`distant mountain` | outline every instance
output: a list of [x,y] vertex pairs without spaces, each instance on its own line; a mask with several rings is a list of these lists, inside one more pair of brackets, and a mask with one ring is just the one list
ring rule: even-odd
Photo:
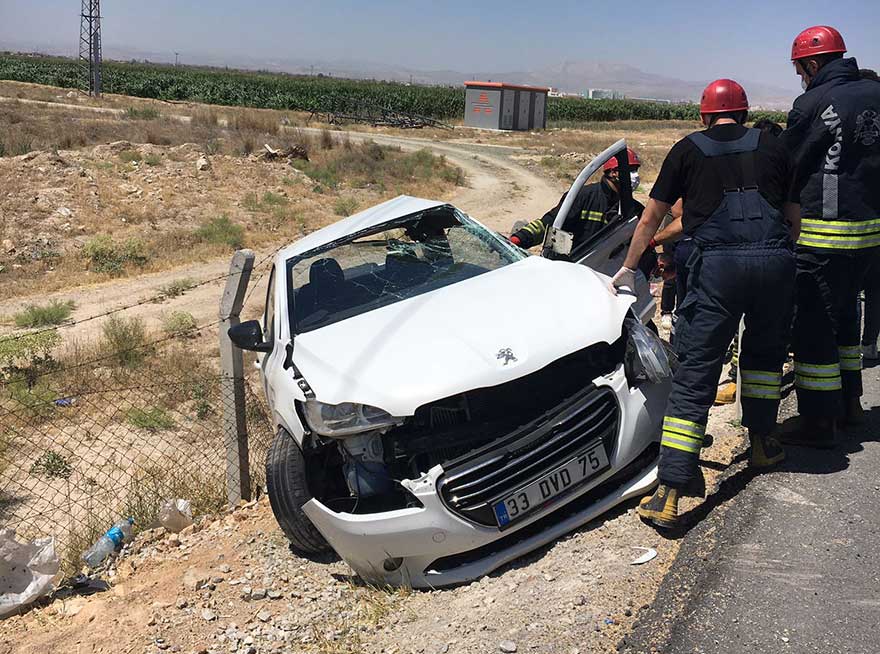
[[[552,87],[564,92],[582,94],[591,88],[611,89],[627,97],[648,98],[675,101],[698,101],[707,81],[687,81],[653,74],[629,65],[603,61],[566,61],[559,66],[527,71],[492,71],[420,70],[398,65],[365,61],[343,60],[328,61],[288,58],[229,57],[221,53],[198,53],[180,52],[180,63],[195,65],[224,66],[301,74],[321,73],[341,77],[459,86],[467,79],[491,80]],[[791,106],[795,94],[785,89],[742,80],[753,106],[771,109],[785,109]],[[104,44],[104,57],[122,60],[136,59],[157,62],[174,62],[174,52],[157,52],[110,44]],[[33,50],[51,54],[71,54],[70,48],[52,44],[0,43],[0,49]]]

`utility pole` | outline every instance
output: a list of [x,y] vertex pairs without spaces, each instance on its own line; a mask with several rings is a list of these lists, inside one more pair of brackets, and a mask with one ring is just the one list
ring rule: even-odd
[[81,9],[81,22],[79,48],[79,54],[82,89],[90,95],[97,97],[101,95],[102,89],[102,59],[100,0],[82,0]]
[[180,53],[175,51],[175,66],[179,66],[179,55]]

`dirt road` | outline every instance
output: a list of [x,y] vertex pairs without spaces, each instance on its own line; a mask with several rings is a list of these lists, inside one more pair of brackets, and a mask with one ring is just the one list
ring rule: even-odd
[[[455,205],[493,229],[506,233],[516,219],[539,216],[557,201],[560,192],[554,184],[509,159],[510,149],[472,144],[452,144],[425,139],[352,132],[335,132],[335,137],[356,140],[372,140],[382,145],[395,146],[407,151],[427,149],[462,168],[467,176],[467,185],[459,189],[451,200]],[[162,286],[183,278],[200,281],[222,276],[228,270],[229,260],[227,258],[176,268],[159,273],[142,275],[101,284],[80,287],[38,298],[20,298],[0,302],[0,316],[13,314],[34,301],[45,302],[52,298],[75,301],[77,308],[71,319],[77,321],[156,296]],[[127,316],[140,316],[151,327],[156,327],[167,312],[178,310],[192,313],[199,325],[213,322],[217,317],[218,300],[224,280],[197,287],[181,296],[158,303],[145,303],[126,312]],[[100,319],[65,328],[62,332],[67,339],[88,337],[100,329]],[[252,315],[261,308],[261,289],[257,286],[247,310]],[[266,277],[261,274],[270,266],[268,261],[255,272],[254,281],[265,283]],[[274,249],[257,252],[257,262],[266,260]],[[84,111],[93,111],[97,108],[76,107]],[[309,132],[321,132],[315,129],[300,128]]]

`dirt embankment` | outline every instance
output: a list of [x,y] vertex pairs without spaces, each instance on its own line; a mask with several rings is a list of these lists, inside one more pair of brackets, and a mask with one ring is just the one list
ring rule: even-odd
[[[664,538],[637,518],[633,502],[479,581],[455,589],[419,592],[364,587],[343,562],[310,562],[290,552],[265,500],[218,519],[202,521],[197,529],[179,536],[145,532],[113,569],[110,590],[87,597],[73,596],[47,603],[21,616],[0,622],[0,654],[111,652],[261,653],[269,652],[429,654],[498,652],[515,645],[517,651],[561,654],[613,652],[638,618],[639,610],[653,601],[657,587],[678,550],[679,540]],[[716,477],[745,445],[732,406],[714,411],[709,426],[716,443],[702,454],[710,498]],[[701,499],[690,498],[682,506],[691,521],[706,508]],[[643,552],[636,547],[656,548],[657,558],[643,565],[630,565]]]

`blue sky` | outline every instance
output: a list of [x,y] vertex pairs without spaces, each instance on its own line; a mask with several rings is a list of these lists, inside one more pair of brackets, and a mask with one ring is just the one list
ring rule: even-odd
[[[791,39],[802,28],[819,22],[834,25],[843,32],[851,52],[863,67],[880,68],[880,0],[827,1],[809,0],[736,0],[731,2],[662,0],[647,2],[639,0],[595,1],[450,0],[435,2],[386,0],[293,2],[280,0],[104,0],[104,39],[106,46],[168,54],[171,61],[175,50],[187,55],[209,54],[235,66],[244,57],[367,61],[421,69],[488,70],[503,71],[536,69],[570,60],[601,60],[628,63],[651,73],[698,81],[726,75],[794,90],[800,88],[788,60]],[[78,31],[79,0],[0,0],[0,48],[35,42],[75,51]]]

